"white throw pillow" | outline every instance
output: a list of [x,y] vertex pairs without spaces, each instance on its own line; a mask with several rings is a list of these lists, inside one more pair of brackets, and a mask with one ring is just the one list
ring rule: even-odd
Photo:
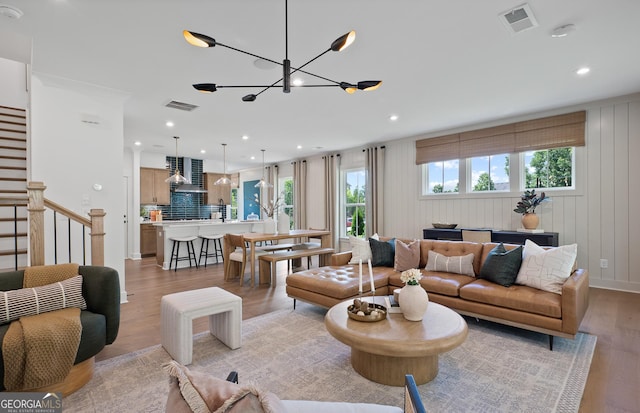
[[577,256],[577,244],[566,245],[550,249],[545,249],[539,246],[532,241],[526,239],[523,255],[523,261],[516,280],[516,284],[524,285],[550,292],[562,294],[562,286],[569,277]]
[[429,249],[428,254],[428,260],[425,269],[427,271],[433,271],[453,273],[475,277],[475,273],[473,267],[474,254],[472,253],[462,256],[445,256]]
[[[358,238],[353,236],[349,236],[350,247],[352,253],[352,257],[348,264],[358,264],[360,259],[364,263],[365,263],[372,258],[372,254],[369,242],[369,240],[367,239]],[[378,241],[380,239],[377,233],[370,237]]]

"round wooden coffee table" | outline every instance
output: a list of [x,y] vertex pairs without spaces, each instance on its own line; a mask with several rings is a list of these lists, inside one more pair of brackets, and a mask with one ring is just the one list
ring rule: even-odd
[[[466,322],[459,314],[442,305],[430,302],[422,322],[406,321],[402,314],[387,314],[387,319],[376,322],[363,322],[349,319],[346,308],[354,302],[350,300],[335,305],[325,315],[325,325],[330,334],[338,340],[351,347],[351,362],[354,369],[363,376],[378,383],[394,386],[404,386],[406,374],[412,374],[417,384],[424,384],[435,378],[438,372],[438,355],[459,346],[466,339],[468,331]],[[380,304],[383,299],[379,298],[375,302]]]

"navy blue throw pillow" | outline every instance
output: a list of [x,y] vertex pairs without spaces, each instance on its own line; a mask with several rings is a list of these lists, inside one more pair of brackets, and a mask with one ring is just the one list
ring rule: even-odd
[[372,238],[369,238],[370,245],[372,254],[372,258],[371,262],[372,266],[383,266],[392,267],[394,266],[395,250],[395,238],[388,241],[379,241]]

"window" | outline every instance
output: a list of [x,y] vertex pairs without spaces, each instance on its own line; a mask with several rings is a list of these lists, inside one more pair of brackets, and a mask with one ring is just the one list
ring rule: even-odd
[[282,177],[278,179],[278,187],[281,192],[282,204],[281,210],[286,213],[289,217],[289,227],[291,230],[294,226],[294,216],[293,193],[293,177]]
[[454,193],[458,193],[459,189],[459,160],[446,161],[432,162],[424,165],[423,170],[423,194]]
[[344,198],[342,219],[344,219],[344,226],[341,227],[341,236],[347,236],[351,235],[361,237],[365,236],[365,175],[365,169],[354,169],[343,172],[343,194]]
[[470,159],[470,192],[495,191],[510,191],[509,174],[509,154],[500,154],[498,155],[475,157]]
[[575,180],[574,177],[574,148],[570,147],[526,152],[523,153],[523,173],[525,189],[542,188],[558,188],[573,189]]
[[237,187],[235,188],[231,188],[231,200],[230,211],[231,217],[227,217],[232,220],[238,220],[238,189]]

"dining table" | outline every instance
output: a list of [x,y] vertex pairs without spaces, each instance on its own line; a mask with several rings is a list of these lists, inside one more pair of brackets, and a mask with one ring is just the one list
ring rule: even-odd
[[[258,243],[263,242],[274,241],[286,239],[297,239],[320,238],[322,248],[331,247],[331,232],[327,230],[305,229],[295,229],[287,232],[267,233],[244,233],[243,236],[245,241],[249,244],[250,254],[249,258],[251,270],[251,285],[254,286],[255,275],[256,251]],[[321,255],[319,258],[320,259],[319,264],[321,266],[327,265],[327,258]]]

